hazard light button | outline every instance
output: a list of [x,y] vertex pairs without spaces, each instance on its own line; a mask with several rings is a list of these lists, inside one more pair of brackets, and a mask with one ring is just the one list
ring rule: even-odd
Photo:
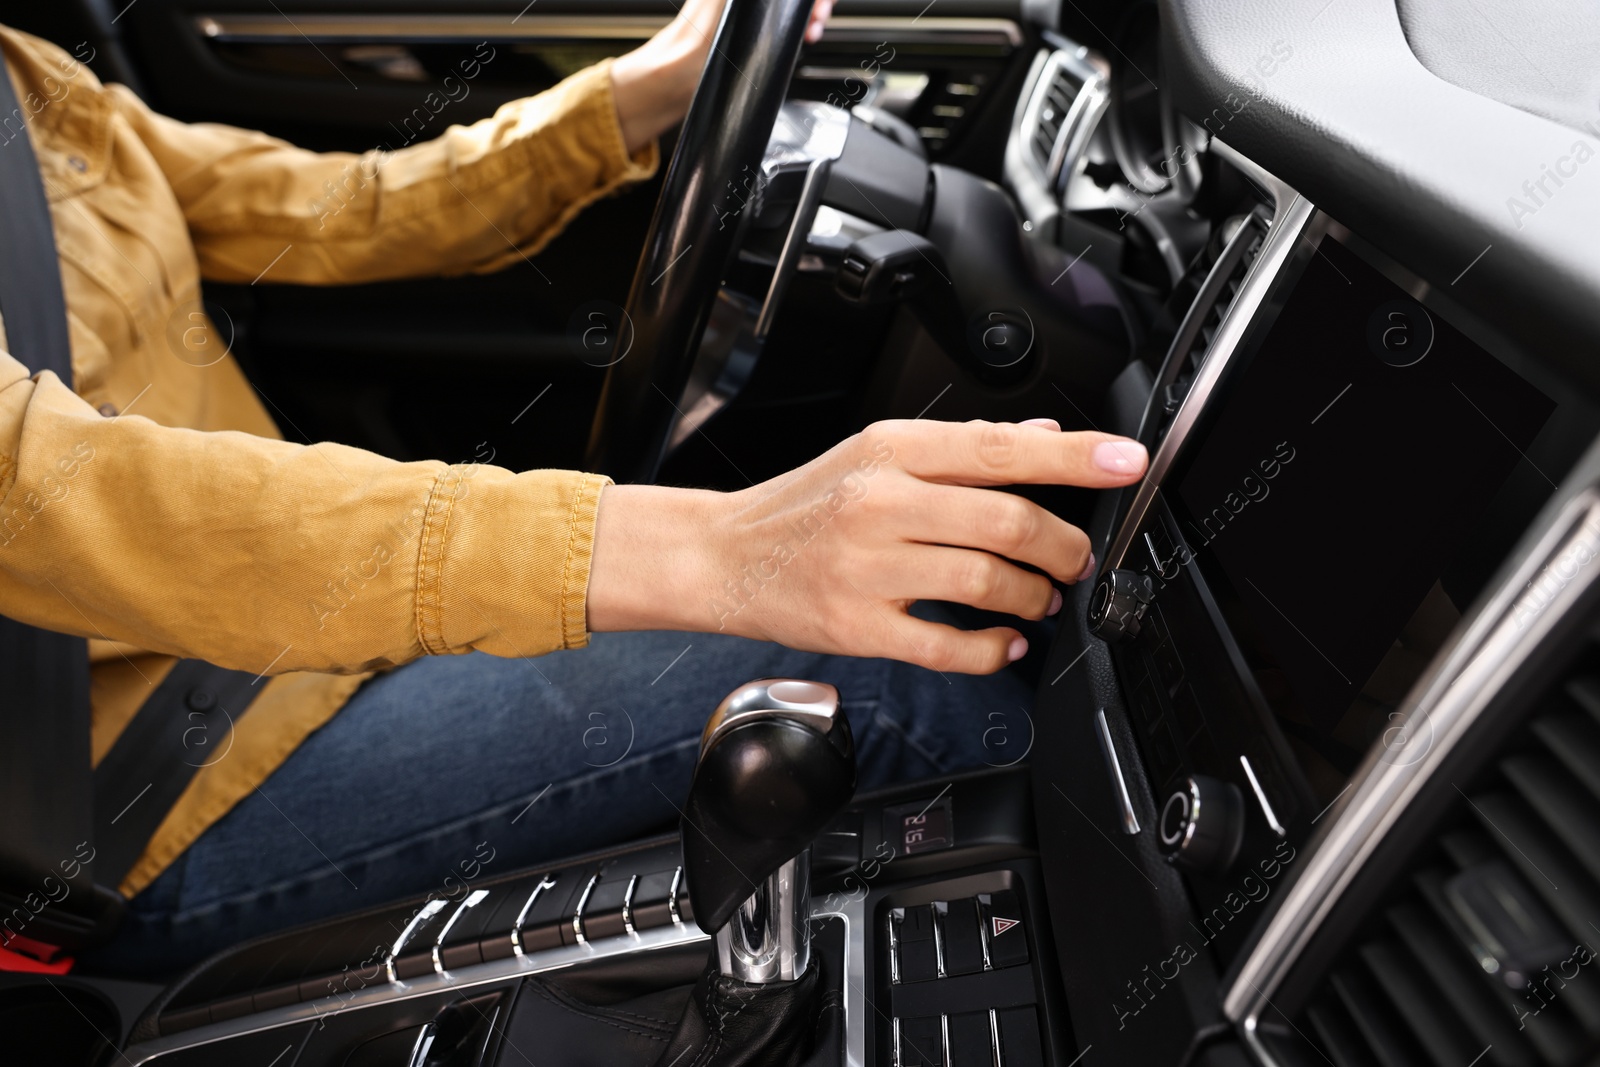
[[995,969],[1026,964],[1029,960],[1028,939],[1023,920],[1024,916],[1016,892],[1004,891],[979,896],[983,936],[986,943],[989,965]]

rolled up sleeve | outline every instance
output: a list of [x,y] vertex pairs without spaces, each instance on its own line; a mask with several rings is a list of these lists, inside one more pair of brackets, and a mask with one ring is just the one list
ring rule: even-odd
[[233,432],[210,433],[165,427],[132,414],[106,419],[47,372],[33,379],[18,361],[0,352],[0,611],[22,622],[252,671],[357,672],[396,665],[423,655],[480,650],[503,656],[531,656],[586,644],[585,603],[597,502],[607,479],[576,471],[513,472],[492,466],[397,461],[329,443],[306,446]]
[[659,156],[654,144],[629,157],[618,121],[608,60],[569,77],[543,94],[505,104],[493,116],[468,125],[452,125],[434,139],[392,150],[380,147],[362,154],[308,151],[259,133],[215,124],[185,124],[155,114],[125,88],[113,87],[120,112],[154,153],[184,212],[205,278],[228,282],[266,281],[305,284],[333,284],[494,271],[537,253],[585,206],[655,172]]

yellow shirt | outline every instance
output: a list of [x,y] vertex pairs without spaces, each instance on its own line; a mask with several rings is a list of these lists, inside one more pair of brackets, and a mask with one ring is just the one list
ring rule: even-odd
[[[211,824],[251,792],[374,671],[430,654],[538,655],[587,643],[585,601],[596,507],[604,477],[431,462],[401,463],[343,445],[285,443],[199,306],[200,281],[330,284],[493,271],[539,251],[584,205],[654,171],[655,147],[628,158],[612,99],[609,60],[476,123],[393,153],[310,153],[259,133],[210,124],[183,124],[152,113],[125,86],[102,86],[88,69],[52,44],[0,27],[0,38],[46,184],[69,319],[74,389],[47,372],[35,377],[0,344],[0,614],[91,639],[94,760],[98,760],[180,655],[260,674],[259,695],[228,737],[210,739],[207,759],[120,888],[130,896],[148,884]],[[0,138],[19,134],[14,116]]]

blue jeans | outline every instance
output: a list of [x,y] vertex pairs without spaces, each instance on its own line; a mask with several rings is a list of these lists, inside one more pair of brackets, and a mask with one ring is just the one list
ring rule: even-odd
[[499,659],[482,654],[422,659],[371,680],[257,789],[203,834],[171,867],[133,899],[115,941],[84,960],[97,970],[148,974],[175,971],[239,940],[332,915],[455,885],[464,869],[486,878],[676,827],[706,717],[726,694],[744,682],[773,675],[828,681],[839,687],[856,740],[861,788],[1016,760],[994,725],[1022,721],[1031,698],[1026,686],[1008,673],[989,678],[949,675],[893,662],[811,654],[726,635],[638,633],[595,635],[589,648],[535,659]]

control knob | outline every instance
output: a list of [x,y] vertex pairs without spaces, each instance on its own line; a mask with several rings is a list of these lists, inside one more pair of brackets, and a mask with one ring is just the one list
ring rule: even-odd
[[1137,637],[1142,628],[1142,619],[1154,595],[1153,583],[1147,574],[1125,569],[1113,569],[1103,576],[1095,589],[1088,614],[1088,625],[1091,633],[1109,643]]
[[1184,785],[1170,795],[1161,811],[1157,827],[1160,846],[1168,861],[1177,867],[1198,873],[1217,874],[1224,872],[1236,859],[1242,839],[1244,820],[1244,803],[1241,791],[1233,784],[1197,773],[1189,777]]

